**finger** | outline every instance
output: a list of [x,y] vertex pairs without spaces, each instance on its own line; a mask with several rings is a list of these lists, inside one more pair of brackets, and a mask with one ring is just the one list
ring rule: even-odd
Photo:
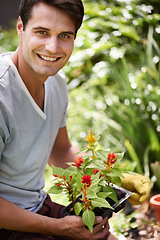
[[143,185],[142,181],[135,181],[134,184],[135,191],[141,194],[145,194],[146,190],[145,191],[144,184]]
[[93,236],[91,239],[96,239],[94,240],[103,239],[107,239],[105,238],[109,235],[109,231],[108,226],[106,226],[104,225],[102,229],[94,235]]
[[108,216],[107,216],[103,219],[102,223],[103,225],[108,226],[109,226],[108,221]]
[[95,219],[95,224],[98,224],[102,222],[103,221],[103,217],[99,216],[96,216]]
[[105,223],[102,227],[102,232],[104,228],[108,231],[109,231],[110,227],[108,223],[106,225]]
[[150,186],[150,180],[148,179],[144,179],[143,181],[142,179],[143,186],[146,192],[150,192],[151,187]]
[[[104,225],[106,229],[106,226],[109,230],[108,217],[106,217],[103,219],[104,218],[97,216],[99,217],[96,217],[97,220],[98,218],[100,222],[96,224],[95,223],[94,231],[97,232],[101,231],[104,227]],[[101,220],[103,221],[100,221]]]
[[102,239],[106,239],[106,235],[107,237],[109,232],[110,227],[108,221],[108,216],[104,218],[103,221],[98,224],[94,227],[94,233],[93,238],[90,239],[97,239],[95,240]]
[[146,194],[147,196],[149,191],[150,193],[150,185],[149,181],[145,180],[147,179],[142,179],[139,183],[135,183],[135,186],[136,192],[140,193],[142,195],[142,199]]
[[128,199],[129,202],[134,205],[138,205],[139,204],[140,194],[136,193],[132,193],[132,194]]
[[142,203],[146,201],[149,197],[150,196],[150,192],[149,190],[146,194],[141,196],[139,200],[140,203]]

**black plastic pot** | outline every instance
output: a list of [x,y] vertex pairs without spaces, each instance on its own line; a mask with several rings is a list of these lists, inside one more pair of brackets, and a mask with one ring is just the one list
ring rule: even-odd
[[[132,193],[131,192],[126,190],[123,188],[119,188],[115,185],[113,185],[113,187],[117,196],[117,197],[119,204],[115,202],[111,199],[108,196],[106,199],[113,208],[114,209],[106,208],[95,208],[94,211],[95,215],[98,216],[102,216],[104,219],[107,215],[109,219],[111,217],[114,211],[115,213],[119,211],[125,207],[125,203],[128,197],[131,196]],[[75,215],[74,210],[72,206],[72,204],[71,202],[68,206],[63,209],[63,214],[66,215]],[[77,198],[77,200],[75,201],[80,201],[81,195]]]

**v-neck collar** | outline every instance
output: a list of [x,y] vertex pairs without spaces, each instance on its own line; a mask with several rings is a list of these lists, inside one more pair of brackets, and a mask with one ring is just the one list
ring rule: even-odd
[[31,95],[23,81],[16,67],[10,57],[10,53],[9,53],[2,55],[4,56],[6,60],[12,68],[13,72],[14,71],[16,78],[24,91],[29,99],[31,103],[35,109],[42,118],[46,119],[46,103],[47,97],[46,82],[44,84],[45,97],[44,102],[44,108],[42,112],[42,110],[37,104]]

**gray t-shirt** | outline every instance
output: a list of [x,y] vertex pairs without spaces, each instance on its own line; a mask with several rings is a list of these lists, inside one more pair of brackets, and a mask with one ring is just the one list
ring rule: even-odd
[[65,76],[61,69],[55,76],[49,77],[45,83],[45,96],[44,111],[41,110],[35,102],[29,92],[22,80],[15,66],[8,55],[3,53],[0,57],[0,196],[16,204],[21,207],[35,212],[40,208],[46,196],[46,195],[43,189],[44,183],[43,173],[56,138],[59,128],[65,127],[66,121],[66,113],[68,98]]

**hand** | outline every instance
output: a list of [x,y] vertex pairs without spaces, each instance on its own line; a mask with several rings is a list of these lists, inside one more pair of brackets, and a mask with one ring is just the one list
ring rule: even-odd
[[150,186],[150,180],[146,177],[138,174],[132,175],[134,174],[123,174],[124,178],[121,179],[121,185],[123,188],[132,192],[132,194],[128,199],[129,202],[134,205],[138,205],[141,204],[147,200],[150,194],[151,187]]
[[61,223],[59,224],[61,236],[66,237],[70,239],[83,240],[92,240],[105,239],[105,237],[107,234],[109,230],[108,218],[107,216],[104,220],[102,217],[96,217],[95,224],[96,225],[94,228],[92,234],[90,231],[84,224],[81,217],[77,216],[67,216],[65,217],[60,219]]

